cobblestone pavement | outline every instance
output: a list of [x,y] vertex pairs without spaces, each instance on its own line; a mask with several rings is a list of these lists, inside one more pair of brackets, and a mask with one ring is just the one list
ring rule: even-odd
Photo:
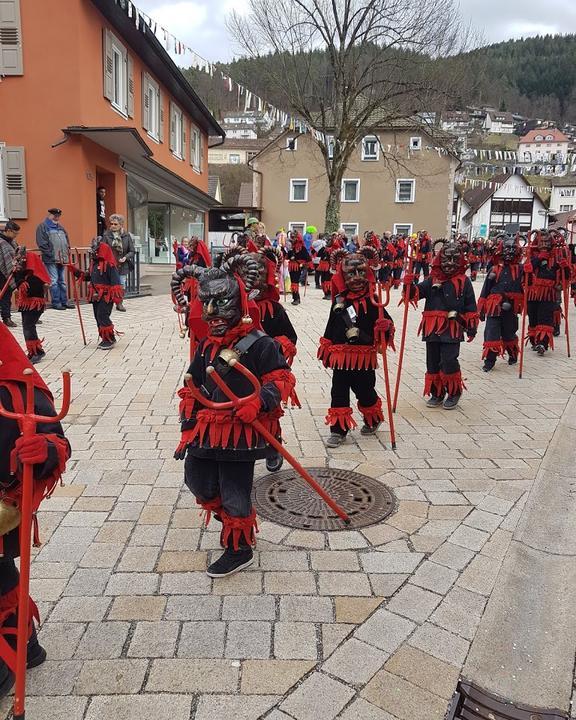
[[[256,719],[283,720],[435,720],[443,717],[532,482],[576,380],[561,337],[556,352],[543,359],[528,353],[524,380],[502,361],[488,377],[480,371],[481,338],[461,348],[468,392],[456,412],[426,409],[422,397],[425,346],[415,336],[419,313],[411,313],[403,386],[397,416],[398,450],[390,451],[387,432],[364,439],[356,432],[343,447],[326,452],[323,442],[328,432],[323,420],[329,399],[329,374],[316,362],[316,346],[329,310],[312,287],[300,307],[288,309],[300,336],[295,371],[303,409],[289,412],[283,424],[288,448],[308,466],[327,465],[367,474],[395,490],[399,509],[387,522],[358,531],[310,532],[262,522],[256,563],[250,570],[224,580],[211,581],[203,571],[218,546],[217,528],[201,529],[199,514],[182,482],[182,464],[171,458],[178,436],[175,393],[186,365],[186,343],[180,339],[168,295],[127,301],[128,313],[114,317],[124,334],[109,354],[97,350],[90,307],[83,310],[92,342],[83,348],[75,313],[46,313],[42,327],[49,356],[40,369],[56,390],[61,369],[72,369],[74,399],[66,429],[74,450],[65,483],[40,513],[44,543],[32,566],[32,590],[44,620],[40,635],[50,660],[28,674],[28,720],[118,720],[148,717],[158,720]],[[399,323],[398,294],[393,292],[392,311]],[[0,703],[0,718],[9,717],[7,699]]]

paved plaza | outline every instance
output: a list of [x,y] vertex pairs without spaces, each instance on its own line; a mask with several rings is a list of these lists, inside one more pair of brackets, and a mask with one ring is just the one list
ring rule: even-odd
[[[318,532],[292,529],[262,520],[255,563],[249,570],[226,579],[210,580],[203,571],[219,547],[218,522],[202,529],[198,510],[183,482],[183,463],[172,459],[179,436],[176,393],[187,365],[187,341],[181,339],[168,294],[127,301],[128,313],[113,316],[123,334],[112,352],[98,351],[91,307],[82,308],[91,344],[83,347],[76,312],[46,312],[41,328],[48,354],[40,369],[54,391],[60,392],[60,370],[72,370],[73,402],[65,427],[73,450],[63,486],[41,508],[42,545],[32,565],[32,596],[38,601],[43,622],[40,637],[50,659],[28,674],[28,720],[332,720],[442,720],[464,665],[476,666],[483,653],[471,651],[471,644],[485,640],[481,622],[488,622],[493,593],[504,583],[500,571],[521,526],[525,503],[550,459],[549,446],[563,422],[574,432],[574,404],[566,411],[576,380],[574,361],[567,359],[564,338],[557,338],[556,351],[543,359],[527,351],[524,380],[502,360],[488,376],[481,371],[481,338],[462,346],[462,364],[468,390],[459,408],[451,413],[426,408],[422,396],[425,345],[415,335],[421,312],[411,311],[403,381],[396,420],[397,450],[391,451],[387,430],[366,439],[356,431],[340,449],[326,451],[324,415],[329,404],[330,376],[316,359],[316,348],[330,308],[317,290],[309,288],[301,306],[288,310],[300,337],[294,369],[302,409],[287,412],[283,425],[287,448],[306,465],[356,470],[390,487],[398,499],[397,511],[384,522],[361,530]],[[509,672],[501,662],[512,696],[524,670]],[[399,327],[402,319],[395,290],[389,309]],[[574,495],[554,508],[561,514],[574,506]],[[555,677],[572,673],[572,666],[549,668]],[[9,718],[10,701],[0,702],[0,719]]]

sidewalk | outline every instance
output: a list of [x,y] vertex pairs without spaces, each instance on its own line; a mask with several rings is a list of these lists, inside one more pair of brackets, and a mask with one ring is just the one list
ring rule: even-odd
[[[308,466],[327,465],[362,473],[386,484],[397,495],[398,509],[385,523],[353,531],[311,532],[262,521],[254,567],[228,579],[212,581],[203,572],[218,544],[217,528],[203,529],[190,493],[182,484],[183,464],[171,458],[178,439],[176,391],[186,368],[187,342],[181,339],[168,295],[130,300],[127,313],[113,315],[124,335],[111,353],[98,352],[91,308],[82,308],[91,345],[82,347],[76,314],[47,312],[42,327],[49,356],[39,369],[56,392],[61,368],[73,372],[73,400],[67,433],[74,449],[64,486],[44,506],[40,518],[44,543],[32,566],[32,591],[43,617],[41,636],[50,660],[28,674],[28,720],[124,720],[149,717],[155,720],[333,720],[442,720],[531,488],[576,383],[575,362],[566,358],[564,338],[557,338],[557,351],[542,359],[527,351],[524,380],[503,361],[487,376],[481,370],[481,338],[462,346],[462,365],[469,389],[456,412],[426,409],[423,402],[424,345],[415,335],[420,313],[411,312],[405,366],[396,423],[397,451],[390,450],[388,432],[362,439],[357,431],[343,447],[326,452],[323,442],[328,433],[323,418],[329,403],[329,376],[316,359],[316,349],[330,306],[310,287],[300,307],[288,309],[299,335],[299,352],[294,366],[302,409],[288,412],[283,424],[288,449]],[[398,292],[393,293],[390,310],[399,326]],[[7,718],[10,702],[0,702],[0,718]]]

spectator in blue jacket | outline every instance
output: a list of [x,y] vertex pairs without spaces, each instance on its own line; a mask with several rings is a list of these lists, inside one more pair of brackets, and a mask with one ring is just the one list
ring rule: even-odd
[[50,276],[51,282],[50,288],[52,308],[62,310],[75,307],[73,303],[68,304],[68,297],[65,279],[65,265],[69,262],[70,250],[70,244],[67,232],[60,223],[60,218],[63,210],[54,207],[49,209],[47,218],[36,228],[36,243],[41,252],[43,262]]

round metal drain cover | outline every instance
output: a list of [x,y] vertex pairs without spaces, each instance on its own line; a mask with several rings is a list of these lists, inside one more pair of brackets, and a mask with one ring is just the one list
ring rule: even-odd
[[333,512],[313,489],[292,469],[269,474],[255,480],[253,498],[258,514],[262,517],[282,525],[311,530],[340,530],[363,527],[382,521],[395,510],[395,497],[389,489],[372,478],[351,471],[319,467],[305,468],[319,484],[350,517],[351,522],[348,526]]

